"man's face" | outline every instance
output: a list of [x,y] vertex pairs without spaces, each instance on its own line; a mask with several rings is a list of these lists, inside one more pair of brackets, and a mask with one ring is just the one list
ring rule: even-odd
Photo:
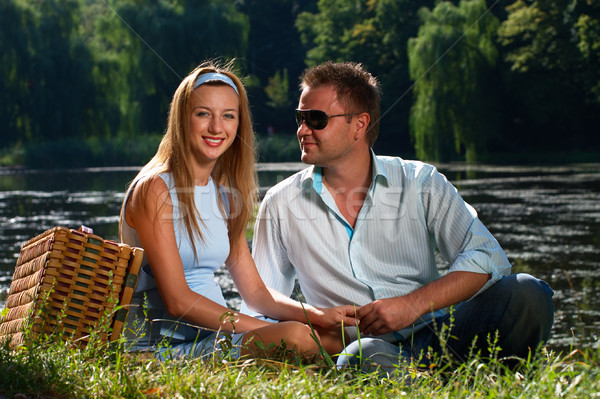
[[[322,129],[310,128],[304,120],[298,128],[297,133],[301,150],[301,158],[302,162],[319,166],[332,166],[335,162],[343,159],[349,155],[355,142],[353,130],[354,124],[348,122],[348,117],[344,116],[328,118],[326,127]],[[339,101],[336,92],[332,86],[320,86],[315,88],[305,88],[301,94],[298,106],[298,110],[319,110],[330,116],[349,113]]]

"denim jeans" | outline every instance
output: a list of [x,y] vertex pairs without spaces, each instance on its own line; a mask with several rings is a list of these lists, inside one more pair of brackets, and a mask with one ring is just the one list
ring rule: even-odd
[[[223,356],[229,359],[239,359],[241,351],[241,344],[244,334],[242,333],[233,334],[222,332],[218,334],[213,333],[203,339],[196,341],[189,341],[166,344],[160,347],[151,349],[155,352],[155,356],[158,360],[163,361],[170,359],[187,357],[190,358],[198,358],[205,359],[215,355]],[[225,343],[220,341],[227,341]]]
[[[411,336],[396,343],[391,343],[375,337],[365,337],[348,345],[337,359],[338,367],[354,366],[367,372],[375,370],[393,373],[402,363],[420,359],[421,364],[427,365],[427,360],[421,357],[429,348],[436,353],[446,352],[456,361],[463,362],[468,357],[474,343],[482,356],[486,356],[489,345],[487,340],[488,335],[498,333],[499,357],[517,356],[523,358],[548,339],[553,322],[554,308],[552,301],[553,291],[545,282],[527,274],[514,274],[502,278],[478,296],[454,307],[454,311],[434,320]],[[450,331],[442,334],[444,338],[440,341],[439,333],[443,325],[450,326]]]

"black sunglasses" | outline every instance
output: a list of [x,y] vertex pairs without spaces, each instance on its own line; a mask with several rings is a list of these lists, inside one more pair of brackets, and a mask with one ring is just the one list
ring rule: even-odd
[[322,130],[327,126],[329,118],[352,115],[356,115],[356,113],[351,113],[332,115],[327,115],[324,111],[318,110],[304,110],[296,109],[295,111],[296,121],[299,128],[303,122],[311,129],[318,130]]

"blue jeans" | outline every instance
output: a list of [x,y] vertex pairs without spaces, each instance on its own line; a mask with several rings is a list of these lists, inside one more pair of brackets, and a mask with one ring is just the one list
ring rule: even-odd
[[[553,291],[545,282],[527,274],[514,274],[502,278],[477,297],[455,306],[452,314],[447,314],[434,320],[411,336],[397,343],[391,343],[378,338],[366,337],[347,346],[338,358],[337,363],[339,367],[351,366],[356,367],[360,366],[366,372],[376,370],[394,373],[403,362],[409,362],[413,359],[426,367],[429,360],[422,357],[429,349],[440,355],[445,351],[456,361],[464,362],[469,355],[474,343],[483,356],[488,355],[488,335],[498,333],[499,357],[517,356],[523,358],[548,339],[553,322],[554,308],[552,301]],[[444,325],[450,326],[450,331],[442,334],[444,338],[441,342],[438,335]]]
[[[240,358],[241,344],[244,334],[240,333],[234,334],[222,332],[218,334],[215,332],[200,340],[171,343],[155,348],[155,356],[158,360],[163,361],[168,359],[181,358],[185,357],[206,359],[214,355],[221,355],[231,360]],[[226,343],[220,341],[228,341]]]

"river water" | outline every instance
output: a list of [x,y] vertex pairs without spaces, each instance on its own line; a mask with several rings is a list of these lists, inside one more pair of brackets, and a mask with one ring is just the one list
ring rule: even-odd
[[[555,291],[554,301],[556,310],[553,330],[548,346],[553,349],[567,351],[576,348],[600,348],[600,164],[584,164],[550,167],[491,166],[450,164],[437,166],[456,186],[462,195],[478,212],[479,216],[503,247],[513,266],[513,272],[527,272],[547,281]],[[28,239],[54,226],[77,228],[82,224],[93,228],[95,233],[107,239],[117,240],[118,215],[126,184],[138,173],[136,168],[47,171],[0,170],[0,310],[4,304],[21,244]],[[258,167],[261,192],[301,168],[302,164],[263,164]],[[238,294],[225,271],[219,271],[217,278],[231,307],[238,307],[240,302]]]

